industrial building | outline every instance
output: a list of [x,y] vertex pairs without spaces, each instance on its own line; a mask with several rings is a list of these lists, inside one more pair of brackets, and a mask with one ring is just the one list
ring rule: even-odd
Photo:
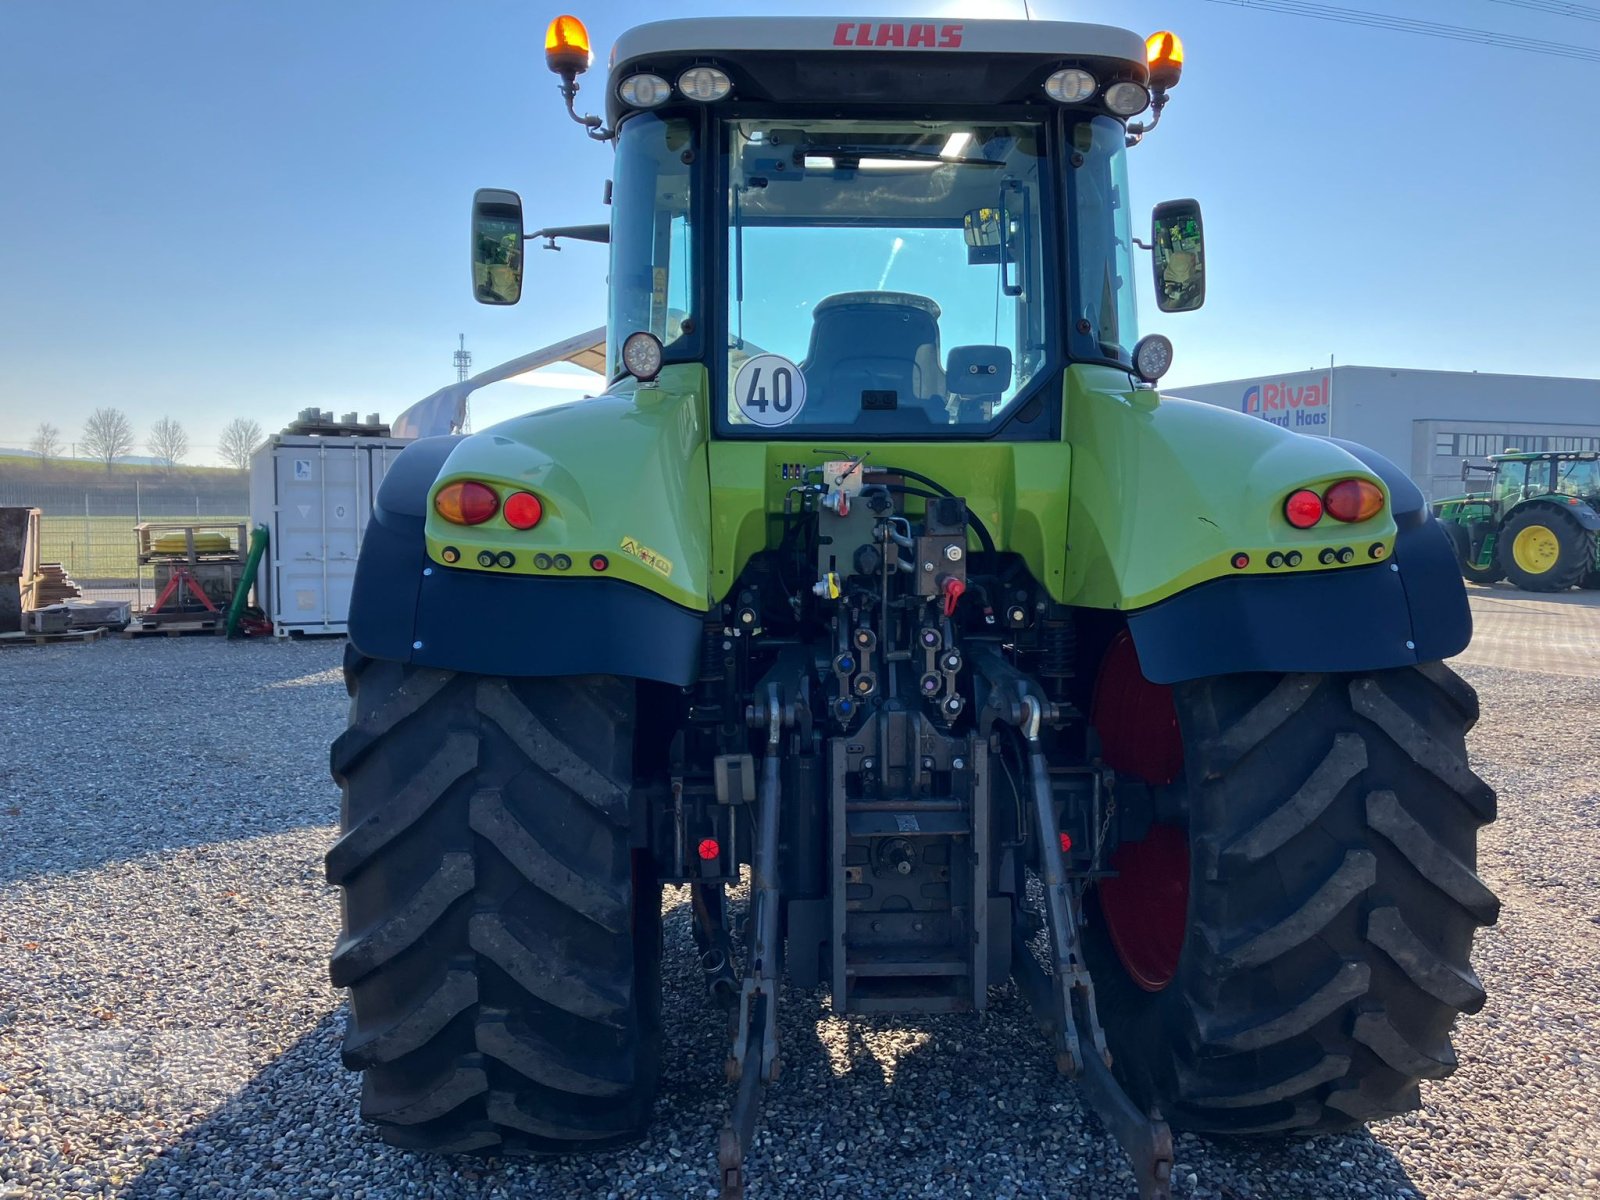
[[1325,369],[1174,388],[1166,393],[1240,411],[1308,435],[1346,439],[1370,446],[1405,469],[1432,500],[1462,492],[1461,459],[1476,460],[1505,449],[1600,451],[1600,380],[1355,366],[1332,366]]

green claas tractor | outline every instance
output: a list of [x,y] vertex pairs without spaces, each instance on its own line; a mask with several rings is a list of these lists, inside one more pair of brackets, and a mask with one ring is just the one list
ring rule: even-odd
[[1450,535],[1465,579],[1490,584],[1503,578],[1528,591],[1557,591],[1573,587],[1600,588],[1600,457],[1593,452],[1508,452],[1490,457],[1487,466],[1462,461],[1463,482],[1475,471],[1491,475],[1490,490],[1434,502],[1433,510]]
[[[609,224],[545,232],[609,242],[608,382],[603,392],[470,434],[416,440],[387,472],[361,551],[350,616],[350,725],[331,749],[344,827],[326,862],[344,903],[332,980],[352,993],[343,1061],[363,1073],[362,1114],[397,1146],[490,1155],[592,1151],[644,1133],[662,1072],[662,884],[685,885],[709,1006],[727,1009],[730,1110],[716,1158],[722,1195],[742,1195],[759,1107],[782,1062],[776,1017],[785,989],[828,989],[835,1014],[979,1013],[996,1002],[1030,1004],[1056,1063],[1126,1151],[1142,1197],[1168,1195],[1175,1129],[1261,1136],[1336,1131],[1417,1108],[1419,1082],[1452,1072],[1451,1025],[1485,1002],[1468,953],[1499,904],[1475,873],[1476,832],[1496,811],[1464,748],[1478,699],[1441,661],[1464,649],[1471,623],[1452,544],[1407,476],[1373,451],[1158,393],[1172,345],[1136,332],[1136,257],[1147,248],[1164,312],[1199,307],[1206,271],[1200,209],[1190,200],[1158,206],[1148,246],[1135,236],[1127,160],[1179,81],[1178,40],[1081,23],[755,18],[669,20],[625,32],[613,50],[602,118],[574,106],[588,36],[564,16],[546,40],[569,112],[615,153]],[[496,304],[522,293],[524,219],[515,193],[487,191],[474,204],[474,294]]]

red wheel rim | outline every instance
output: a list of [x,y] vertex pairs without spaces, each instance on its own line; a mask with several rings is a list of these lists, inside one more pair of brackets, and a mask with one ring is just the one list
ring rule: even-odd
[[[1144,840],[1119,846],[1107,864],[1119,874],[1098,884],[1100,906],[1112,944],[1130,977],[1142,989],[1153,992],[1163,990],[1176,975],[1187,926],[1190,863],[1187,831],[1175,824],[1153,824]],[[1183,774],[1183,745],[1170,687],[1153,683],[1143,676],[1132,638],[1125,629],[1114,638],[1103,660],[1095,687],[1091,719],[1101,740],[1103,760],[1116,771],[1136,777],[1153,786],[1171,784]]]

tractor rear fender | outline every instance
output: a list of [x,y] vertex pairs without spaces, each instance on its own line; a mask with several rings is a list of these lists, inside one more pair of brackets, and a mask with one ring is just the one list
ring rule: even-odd
[[1389,493],[1396,532],[1392,552],[1383,560],[1365,565],[1267,577],[1240,575],[1216,580],[1130,615],[1129,626],[1147,677],[1165,683],[1244,671],[1297,672],[1356,672],[1400,667],[1450,658],[1471,641],[1471,616],[1454,546],[1413,482],[1393,462],[1365,446],[1338,439],[1324,439],[1364,465],[1383,482]]
[[1592,532],[1600,532],[1600,515],[1588,504],[1578,499],[1556,494],[1549,494],[1526,500],[1508,512],[1507,517],[1535,505],[1546,505],[1554,507],[1579,523],[1583,528]]
[[[1243,413],[1146,392],[1112,394],[1082,370],[1068,372],[1067,429],[1073,452],[1066,603],[1126,612],[1145,672],[1157,683],[1248,671],[1351,671],[1403,666],[1456,654],[1470,638],[1470,618],[1454,548],[1415,485],[1392,463],[1364,446],[1304,435]],[[1382,513],[1351,525],[1326,517],[1309,529],[1295,529],[1284,516],[1284,500],[1299,487],[1320,492],[1339,479],[1355,477],[1381,484],[1388,500]],[[1328,549],[1351,559],[1342,566],[1322,563]]]
[[[610,674],[686,685],[695,679],[707,599],[710,518],[701,378],[699,367],[668,368],[658,388],[611,394],[535,412],[470,436],[416,441],[397,458],[381,486],[358,561],[349,622],[351,642],[366,656],[456,670],[517,676]],[[513,528],[502,511],[475,526],[452,525],[434,511],[433,498],[442,488],[468,479],[488,484],[502,499],[525,490],[539,499],[543,515],[530,529]]]

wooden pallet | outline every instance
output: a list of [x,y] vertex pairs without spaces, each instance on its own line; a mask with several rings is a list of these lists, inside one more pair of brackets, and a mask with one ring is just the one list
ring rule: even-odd
[[207,636],[218,636],[223,632],[225,622],[220,618],[201,621],[168,621],[158,624],[143,625],[136,623],[117,633],[118,637],[125,639],[156,637]]
[[94,642],[105,636],[107,631],[103,629],[88,629],[49,633],[15,632],[0,634],[0,646],[43,645]]

